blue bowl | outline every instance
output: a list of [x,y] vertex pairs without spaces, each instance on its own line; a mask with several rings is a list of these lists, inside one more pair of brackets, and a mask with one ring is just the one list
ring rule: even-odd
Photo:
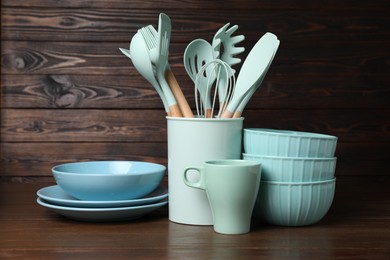
[[162,165],[154,163],[133,161],[92,161],[90,162],[82,162],[62,164],[52,168],[53,175],[57,183],[65,192],[74,197],[81,200],[105,201],[114,200],[127,200],[140,198],[148,194],[157,188],[160,184],[165,174],[166,167]]

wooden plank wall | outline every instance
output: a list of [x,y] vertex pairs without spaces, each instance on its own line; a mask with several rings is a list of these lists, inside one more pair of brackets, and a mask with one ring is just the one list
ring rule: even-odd
[[170,51],[171,66],[190,104],[194,109],[193,86],[183,67],[182,56],[187,44],[195,38],[202,38],[211,41],[215,32],[227,22],[239,25],[239,33],[246,36],[244,58],[253,45],[265,32],[270,31],[279,37],[281,45],[261,89],[255,95],[244,112],[245,120],[244,127],[263,127],[318,132],[339,136],[339,142],[336,153],[338,160],[336,176],[360,176],[389,175],[390,125],[390,72],[389,68],[390,25],[388,1],[339,0],[315,1],[298,0],[293,2],[285,0],[266,1],[248,0],[193,0],[139,1],[119,0],[101,1],[67,0],[61,1],[39,0],[3,0],[1,6],[1,173],[3,180],[24,182],[51,178],[50,168],[55,164],[79,160],[147,160],[167,164],[166,121],[162,104],[152,87],[136,72],[131,62],[119,52],[118,47],[128,47],[131,38],[138,28],[148,24],[157,26],[158,14],[163,11],[171,17],[173,27]]

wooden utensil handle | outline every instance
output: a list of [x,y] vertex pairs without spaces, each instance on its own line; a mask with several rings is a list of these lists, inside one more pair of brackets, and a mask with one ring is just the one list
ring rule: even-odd
[[193,113],[181,89],[174,75],[171,70],[167,70],[165,73],[165,77],[168,83],[182,113],[184,117],[194,117]]
[[227,108],[222,114],[222,116],[220,117],[225,118],[232,118],[234,114],[234,113],[229,111]]
[[183,115],[178,105],[176,104],[174,105],[172,105],[168,108],[170,108],[169,113],[168,115],[174,117],[183,117]]
[[233,118],[240,118],[242,114],[242,112],[240,111],[236,111],[233,116]]

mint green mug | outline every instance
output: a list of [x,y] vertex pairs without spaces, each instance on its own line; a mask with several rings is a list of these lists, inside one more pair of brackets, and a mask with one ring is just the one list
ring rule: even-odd
[[[228,234],[243,234],[249,232],[252,213],[257,197],[259,189],[261,177],[261,164],[255,161],[230,159],[222,160],[206,161],[203,166],[185,168],[183,175],[184,182],[187,186],[200,189],[205,190],[207,195],[212,212],[213,218],[214,229],[217,233]],[[193,178],[194,172],[199,173],[199,178]],[[192,172],[192,178],[190,175]]]

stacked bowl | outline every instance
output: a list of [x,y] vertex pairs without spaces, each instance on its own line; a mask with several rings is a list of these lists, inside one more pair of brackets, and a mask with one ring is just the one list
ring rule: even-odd
[[252,128],[244,129],[244,148],[243,159],[260,161],[262,166],[262,180],[260,186],[259,193],[254,210],[254,215],[269,224],[288,226],[302,226],[314,224],[324,217],[332,204],[335,191],[335,171],[337,158],[334,156],[337,143],[337,137],[328,135],[313,133],[283,130]]
[[167,204],[168,190],[160,185],[165,173],[166,167],[156,163],[132,161],[91,161],[89,162],[81,162],[69,163],[58,165],[52,168],[52,173],[56,181],[57,185],[47,187],[40,189],[37,193],[38,197],[37,202],[41,205],[50,209],[64,216],[78,220],[91,221],[114,221],[132,219],[140,217],[162,206]]

